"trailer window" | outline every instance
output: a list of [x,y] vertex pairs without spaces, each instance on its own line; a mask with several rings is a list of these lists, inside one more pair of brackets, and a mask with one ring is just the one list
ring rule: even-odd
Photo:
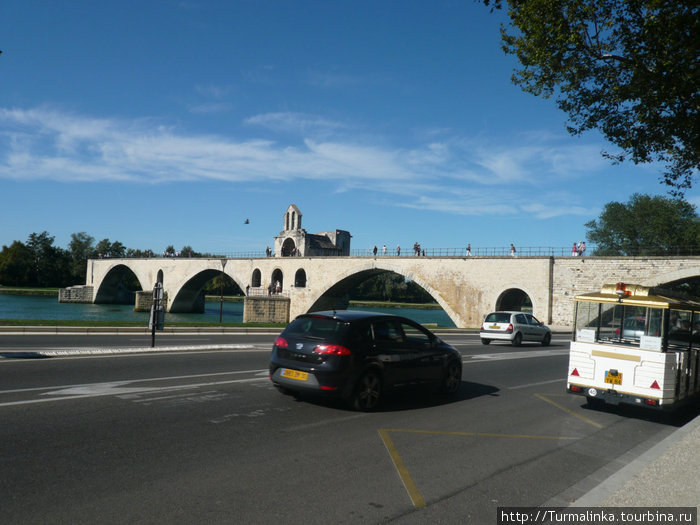
[[672,309],[669,314],[669,328],[668,345],[669,349],[685,349],[689,348],[693,321],[692,312]]
[[[642,336],[661,337],[663,313],[663,309],[627,305],[616,303],[589,303],[579,302],[577,305],[575,322],[576,326],[575,340],[593,342],[593,341],[639,345]],[[700,330],[700,317],[697,323]],[[700,332],[698,337],[700,341]]]

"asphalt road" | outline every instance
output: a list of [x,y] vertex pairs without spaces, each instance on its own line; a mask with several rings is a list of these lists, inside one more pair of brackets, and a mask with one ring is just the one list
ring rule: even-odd
[[270,385],[266,369],[272,335],[210,336],[199,334],[196,339],[168,340],[182,351],[28,359],[49,348],[144,347],[144,341],[126,341],[131,336],[62,336],[58,337],[0,336],[0,398],[0,509],[5,523],[288,523],[495,523],[497,507],[564,504],[591,489],[587,481],[597,470],[623,466],[624,460],[653,446],[696,413],[669,417],[623,409],[596,411],[564,392],[568,342],[558,335],[550,347],[494,345],[482,346],[474,334],[452,334],[444,337],[464,355],[463,384],[458,398],[449,402],[427,390],[410,390],[388,397],[378,413],[356,413],[333,401],[283,396]]

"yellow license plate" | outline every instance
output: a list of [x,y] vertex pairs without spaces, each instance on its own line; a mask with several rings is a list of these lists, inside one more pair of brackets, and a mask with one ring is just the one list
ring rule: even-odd
[[622,383],[622,373],[617,373],[617,375],[612,375],[607,372],[606,373],[604,380],[605,383],[616,385],[621,385]]
[[308,380],[308,373],[291,369],[283,369],[281,374],[283,377],[297,380],[304,381]]
[[500,325],[494,324],[496,325],[492,325],[491,324],[490,329],[496,329],[494,330],[500,329]]

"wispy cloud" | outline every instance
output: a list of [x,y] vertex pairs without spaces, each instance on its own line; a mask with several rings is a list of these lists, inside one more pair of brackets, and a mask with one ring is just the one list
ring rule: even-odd
[[302,136],[323,136],[331,133],[335,133],[348,127],[346,124],[322,117],[295,112],[278,112],[257,115],[248,118],[244,122],[249,125],[262,127],[277,132],[291,133],[298,134]]
[[[0,178],[28,181],[45,179],[66,182],[124,181],[137,184],[213,180],[235,183],[314,180],[333,181],[338,192],[370,188],[400,206],[464,215],[489,214],[506,215],[518,210],[542,218],[564,215],[592,215],[590,208],[565,205],[569,196],[561,197],[562,206],[544,205],[546,198],[532,203],[521,197],[556,178],[578,177],[601,166],[589,147],[560,147],[553,138],[547,143],[520,143],[513,147],[458,137],[448,137],[407,148],[392,148],[363,141],[362,137],[345,138],[351,128],[341,122],[300,113],[271,113],[250,117],[244,124],[293,134],[298,142],[282,144],[268,139],[237,140],[226,136],[187,134],[152,120],[97,119],[43,108],[29,109],[0,109]],[[494,192],[493,188],[499,185],[508,190]]]

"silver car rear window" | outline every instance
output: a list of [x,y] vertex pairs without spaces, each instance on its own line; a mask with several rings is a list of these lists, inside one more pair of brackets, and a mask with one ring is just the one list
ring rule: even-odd
[[489,313],[485,319],[485,323],[510,323],[510,314],[501,312]]

